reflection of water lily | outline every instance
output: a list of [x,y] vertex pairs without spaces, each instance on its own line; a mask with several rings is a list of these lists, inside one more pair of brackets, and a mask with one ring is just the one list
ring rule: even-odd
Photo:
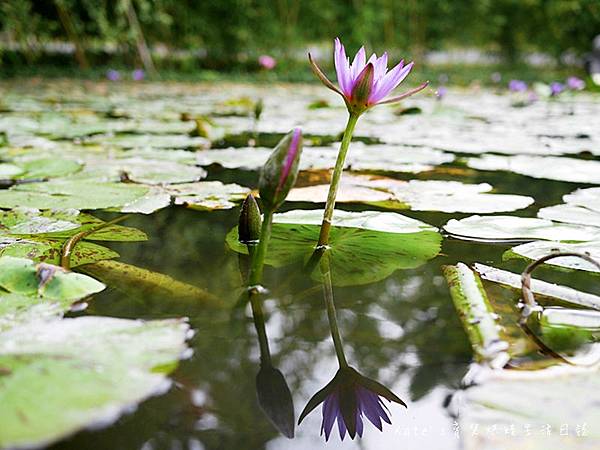
[[335,422],[337,421],[340,438],[344,439],[346,432],[353,439],[357,435],[362,438],[363,430],[363,417],[365,417],[381,431],[383,427],[382,421],[391,424],[388,410],[382,399],[397,403],[407,407],[405,403],[391,391],[378,382],[365,377],[349,366],[343,366],[338,371],[333,379],[321,390],[312,397],[306,406],[299,419],[299,423],[320,404],[323,403],[323,417],[321,433],[325,433],[325,439],[328,440]]
[[309,59],[316,74],[325,85],[342,96],[351,112],[358,114],[379,103],[391,103],[399,101],[425,88],[427,83],[423,84],[396,97],[384,100],[409,74],[414,64],[412,62],[406,65],[401,61],[395,67],[388,71],[388,56],[386,52],[378,58],[374,53],[367,61],[364,46],[359,50],[355,56],[351,65],[343,45],[337,37],[335,41],[334,59],[339,88],[334,85],[323,73],[313,60],[309,53]]

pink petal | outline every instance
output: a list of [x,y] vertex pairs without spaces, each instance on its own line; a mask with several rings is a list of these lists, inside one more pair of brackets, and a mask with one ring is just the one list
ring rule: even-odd
[[373,104],[378,102],[384,98],[402,82],[410,72],[414,64],[412,62],[404,67],[401,61],[396,67],[386,74],[384,78],[376,85],[371,96],[370,97],[369,102]]
[[361,47],[355,56],[355,57],[350,68],[350,77],[353,88],[354,84],[358,76],[362,71],[366,65],[366,53],[364,47]]
[[374,66],[374,79],[376,83],[384,77],[387,71],[387,67],[388,57],[387,52],[375,61]]
[[350,95],[351,89],[350,72],[350,68],[348,59],[346,56],[345,48],[337,37],[334,42],[335,42],[334,59],[335,65],[338,81],[340,88],[344,95]]

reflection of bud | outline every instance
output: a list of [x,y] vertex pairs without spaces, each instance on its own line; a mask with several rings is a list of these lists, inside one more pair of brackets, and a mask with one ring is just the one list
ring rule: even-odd
[[346,366],[339,369],[333,379],[310,399],[300,416],[299,423],[313,410],[323,402],[323,419],[321,432],[328,441],[335,422],[337,421],[341,440],[343,440],[347,432],[352,439],[357,435],[362,437],[363,431],[363,415],[380,430],[382,430],[382,420],[390,425],[389,411],[383,402],[382,397],[388,401],[397,403],[406,407],[405,403],[386,387],[376,381],[363,376],[351,367]]
[[240,242],[246,244],[250,244],[258,242],[260,238],[260,232],[262,223],[260,210],[256,201],[252,194],[248,194],[242,205],[239,220],[238,233]]
[[262,365],[256,377],[256,386],[259,404],[266,415],[278,431],[289,438],[294,438],[294,432],[295,420],[293,402],[291,394],[284,377],[280,371],[268,364]]
[[270,211],[276,210],[284,201],[297,178],[299,161],[302,150],[302,134],[300,129],[296,128],[285,136],[278,144],[273,151],[261,171],[259,182],[260,196],[266,209]]

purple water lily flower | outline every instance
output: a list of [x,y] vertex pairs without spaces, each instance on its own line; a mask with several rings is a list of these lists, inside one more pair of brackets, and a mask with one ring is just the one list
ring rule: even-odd
[[388,72],[388,56],[385,52],[380,58],[374,53],[367,61],[364,46],[357,52],[352,63],[346,55],[345,49],[339,38],[335,38],[334,60],[339,87],[335,86],[324,74],[314,61],[311,54],[308,55],[314,72],[325,85],[342,96],[348,108],[351,113],[359,114],[377,104],[392,103],[397,102],[424,89],[428,85],[428,81],[396,97],[385,99],[409,74],[414,64],[413,61],[405,66],[403,60]]
[[575,76],[571,76],[567,78],[566,84],[569,90],[577,91],[585,89],[586,85],[585,81]]
[[132,73],[132,79],[135,81],[141,81],[145,78],[145,74],[144,70],[140,69],[135,69]]
[[113,69],[109,69],[106,74],[107,79],[111,81],[116,81],[120,80],[121,76],[119,71]]
[[328,441],[336,420],[341,440],[345,438],[346,432],[352,440],[357,435],[362,438],[364,428],[363,417],[365,417],[381,431],[383,427],[383,422],[391,424],[388,407],[383,403],[382,398],[402,405],[406,407],[405,403],[391,391],[381,384],[363,376],[351,367],[346,366],[339,369],[333,379],[310,399],[299,418],[298,424],[322,402],[323,419],[321,429],[321,434],[325,434],[326,441]]
[[441,101],[446,95],[448,90],[445,86],[440,86],[437,90],[435,96],[436,94],[436,98]]
[[276,65],[277,64],[275,59],[271,56],[267,55],[262,55],[258,57],[258,62],[261,67],[267,70],[272,70]]
[[552,82],[550,85],[550,90],[551,96],[557,96],[564,91],[565,87],[565,85],[559,82]]
[[510,91],[515,92],[523,92],[527,90],[527,83],[522,80],[512,79],[514,80],[510,80],[508,87]]

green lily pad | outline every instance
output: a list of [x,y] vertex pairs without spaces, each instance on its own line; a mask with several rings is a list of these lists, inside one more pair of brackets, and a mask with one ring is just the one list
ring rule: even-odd
[[600,240],[600,228],[571,224],[562,224],[539,218],[529,218],[509,216],[481,216],[475,215],[460,220],[452,219],[444,226],[444,230],[453,236],[460,239],[482,241],[524,241],[539,240],[562,241],[581,241]]
[[54,180],[49,182],[17,185],[7,190],[0,190],[0,208],[30,207],[44,210],[51,209],[100,209],[123,206],[144,196],[148,191],[148,187],[126,183],[110,183],[87,181]]
[[209,181],[205,182],[189,183],[168,186],[167,191],[172,198],[175,205],[183,205],[189,208],[194,209],[208,211],[223,209],[229,209],[235,207],[237,203],[243,200],[250,191],[248,188],[235,184],[225,184],[218,181]]
[[9,211],[0,211],[0,237],[8,237],[13,236],[26,237],[30,236],[45,237],[56,239],[70,237],[78,233],[85,232],[98,228],[98,230],[85,236],[85,240],[114,241],[145,241],[147,237],[145,233],[137,229],[114,224],[108,225],[103,221],[91,215],[82,213],[77,210],[53,210],[41,211],[34,209],[16,208]]
[[23,324],[0,334],[0,397],[2,404],[0,411],[0,448],[46,446],[85,427],[109,424],[149,396],[163,392],[170,386],[165,376],[173,370],[186,347],[185,340],[190,327],[182,320],[167,320],[147,322],[100,317],[81,317],[76,319],[67,319]]
[[[474,213],[486,213],[511,211],[524,208],[533,203],[534,199],[530,197],[515,195],[495,194],[489,193],[493,187],[486,183],[480,184],[466,184],[455,181],[426,181],[416,180],[404,181],[390,178],[351,174],[345,174],[341,181],[336,201],[350,203],[365,203],[395,210],[409,209],[417,211],[430,211]],[[293,189],[287,197],[287,201],[317,202],[325,204],[329,188],[329,183]]]
[[[4,256],[25,257],[38,262],[44,262],[58,265],[60,262],[64,240],[58,240],[43,238],[6,238],[0,239],[0,256]],[[70,260],[70,266],[75,267],[79,265],[92,263],[103,260],[120,257],[118,253],[110,249],[91,242],[80,241],[71,253]]]
[[57,300],[76,300],[100,291],[106,288],[103,284],[88,276],[67,271],[57,266],[45,263],[36,264],[29,259],[3,256],[0,259],[0,286],[8,292]]
[[484,155],[479,158],[467,158],[467,165],[472,168],[480,170],[499,171],[507,171],[536,178],[579,183],[600,184],[600,161],[585,160],[563,157],[523,155],[510,156]]
[[[335,211],[330,237],[330,262],[333,284],[339,286],[345,286],[365,284],[382,280],[397,270],[418,267],[437,255],[440,251],[441,237],[434,227],[419,221],[394,213],[368,211],[360,212]],[[271,238],[265,263],[277,267],[295,263],[308,261],[314,251],[318,239],[323,210],[295,210],[275,215]],[[237,227],[227,235],[227,244],[236,252],[247,253],[247,247],[238,241]],[[313,278],[320,280],[320,272],[318,268],[312,273]]]

